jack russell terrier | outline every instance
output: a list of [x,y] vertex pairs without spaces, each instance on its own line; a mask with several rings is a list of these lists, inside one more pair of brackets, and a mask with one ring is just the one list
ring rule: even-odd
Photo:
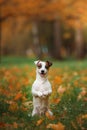
[[51,95],[52,91],[51,85],[50,82],[49,82],[47,77],[49,68],[52,64],[52,63],[48,61],[44,62],[39,60],[34,62],[37,67],[36,70],[36,79],[33,84],[32,87],[33,103],[33,109],[32,116],[37,115],[42,115],[46,113],[47,111],[50,115],[54,115],[53,114],[49,109],[49,96]]

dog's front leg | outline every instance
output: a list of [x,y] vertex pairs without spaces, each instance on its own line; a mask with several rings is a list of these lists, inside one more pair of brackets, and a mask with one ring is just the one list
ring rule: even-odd
[[48,95],[48,91],[46,91],[42,93],[44,94],[42,95],[47,96]]
[[34,90],[33,88],[32,90],[32,94],[33,96],[37,96],[41,97],[43,95],[42,92]]
[[43,95],[42,92],[38,91],[38,96],[41,97]]
[[44,94],[42,95],[46,96],[50,95],[52,92],[52,90],[49,90],[42,93]]

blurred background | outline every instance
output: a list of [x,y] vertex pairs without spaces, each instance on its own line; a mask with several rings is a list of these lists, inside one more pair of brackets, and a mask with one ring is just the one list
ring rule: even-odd
[[0,0],[0,39],[1,53],[2,57],[7,56],[25,56],[31,58],[38,58],[42,59],[48,57],[53,58],[57,60],[61,60],[70,58],[79,59],[87,58],[87,0]]

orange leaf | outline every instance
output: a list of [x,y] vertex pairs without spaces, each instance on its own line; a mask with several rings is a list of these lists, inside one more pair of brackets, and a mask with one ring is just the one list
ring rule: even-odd
[[22,97],[22,93],[18,93],[18,95],[17,93],[15,97],[14,100],[18,100]]
[[3,122],[0,122],[0,128],[4,127],[6,127],[4,128],[9,127],[13,125],[7,123],[7,124]]
[[18,110],[18,106],[17,103],[13,102],[11,105],[10,103],[9,110],[13,112]]
[[82,88],[82,90],[79,94],[78,96],[78,100],[85,96],[87,93],[85,88]]
[[11,84],[9,87],[10,91],[14,89],[14,88]]
[[87,98],[84,98],[84,101],[87,101]]
[[54,82],[58,84],[61,84],[62,82],[62,78],[59,76],[57,76],[54,78]]
[[59,98],[55,98],[54,100],[53,98],[53,103],[57,104],[62,100]]
[[66,89],[60,85],[58,89],[57,88],[57,92],[60,94],[63,94],[64,93]]
[[22,111],[27,111],[27,108],[23,106],[21,107]]
[[83,115],[82,114],[82,119],[87,119],[87,114]]
[[55,116],[49,114],[49,112],[46,112],[46,117],[49,119],[54,120],[55,118]]
[[36,125],[39,126],[41,123],[42,125],[43,119],[39,119],[41,120],[38,120]]
[[65,128],[65,126],[61,123],[60,122],[57,124],[49,124],[48,123],[47,128],[52,128],[54,130],[64,130]]
[[13,126],[14,128],[18,128],[18,124],[15,122],[14,121]]
[[7,125],[5,123],[1,122],[0,123],[0,127],[5,127]]

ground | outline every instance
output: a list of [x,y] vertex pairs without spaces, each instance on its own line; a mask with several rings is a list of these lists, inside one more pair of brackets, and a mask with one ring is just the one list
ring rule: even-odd
[[86,130],[87,128],[87,76],[87,62],[86,60],[82,61],[72,61],[74,60],[68,61],[63,61],[59,62],[52,60],[53,64],[49,72],[49,76],[48,77],[52,85],[52,88],[53,92],[50,98],[50,108],[54,115],[50,116],[47,112],[44,116],[38,117],[39,116],[32,117],[31,114],[33,108],[32,103],[32,96],[31,91],[32,83],[34,82],[35,78],[35,70],[34,59],[24,58],[17,58],[9,57],[7,58],[3,58],[1,59],[0,70],[0,129],[3,130],[8,130],[6,129],[13,130],[15,129],[20,130],[71,130]]

